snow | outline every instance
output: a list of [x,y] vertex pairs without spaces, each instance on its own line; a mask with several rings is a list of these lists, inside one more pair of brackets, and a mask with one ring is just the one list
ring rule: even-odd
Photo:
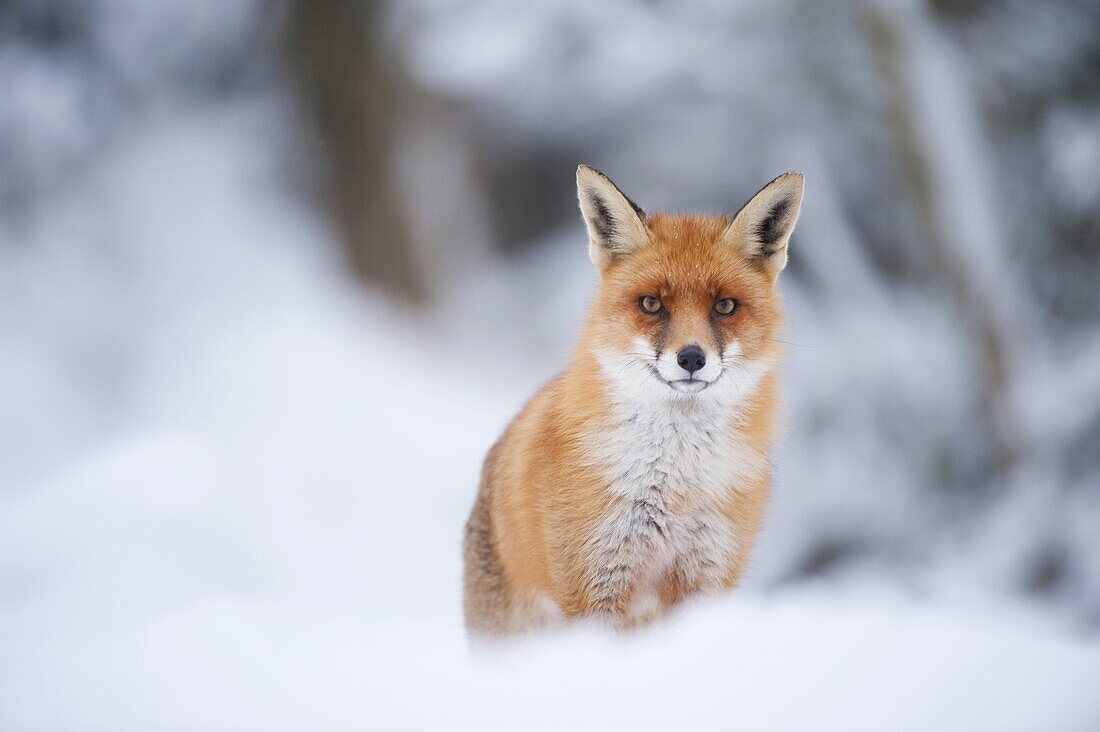
[[[804,594],[777,598],[744,597],[705,607],[643,637],[623,641],[586,631],[495,652],[468,653],[456,622],[430,610],[369,614],[351,609],[319,611],[313,601],[255,604],[228,597],[209,597],[122,630],[87,639],[55,638],[44,643],[19,676],[17,704],[7,703],[6,727],[24,729],[500,729],[714,729],[795,730],[799,729],[1094,730],[1100,653],[1039,634],[1021,633],[1021,625],[942,612],[915,612],[879,598],[841,601]],[[67,694],[43,693],[44,686],[64,684]]]
[[[243,3],[220,9],[181,2],[122,24],[139,3],[118,4],[94,29],[112,64],[123,67],[141,115],[90,109],[79,65],[15,44],[0,52],[0,77],[13,82],[0,116],[8,169],[0,227],[0,730],[658,729],[1095,730],[1100,723],[1100,644],[1065,607],[1097,607],[1095,458],[1085,453],[1076,472],[1060,451],[1087,438],[1100,388],[1097,340],[1090,333],[1019,365],[1014,394],[1042,457],[979,513],[933,481],[946,471],[954,487],[973,487],[967,465],[940,465],[938,457],[969,460],[971,376],[956,313],[912,282],[883,280],[849,211],[847,172],[816,142],[781,129],[765,142],[749,137],[809,85],[796,60],[775,67],[792,79],[732,129],[726,115],[766,77],[752,75],[731,93],[722,22],[749,17],[765,4],[748,4],[727,18],[720,3],[702,4],[678,27],[661,7],[639,12],[598,52],[579,50],[561,87],[552,51],[571,22],[602,28],[613,10],[563,1],[498,23],[504,3],[432,5],[422,36],[409,43],[416,73],[499,111],[512,136],[607,135],[625,148],[654,149],[646,172],[621,151],[609,150],[657,205],[738,190],[730,181],[798,161],[811,182],[785,288],[792,316],[785,381],[789,431],[778,456],[778,487],[746,588],[690,606],[655,628],[620,638],[586,626],[502,647],[470,647],[461,626],[459,542],[483,455],[524,400],[564,361],[592,278],[579,218],[513,259],[452,252],[432,309],[413,312],[351,282],[337,258],[333,231],[293,187],[282,145],[301,133],[281,91],[220,92],[211,101],[189,83],[204,54],[236,56],[256,18]],[[1052,118],[1049,134],[1056,170],[1089,191],[1093,116]],[[1063,584],[1041,602],[1023,602],[1014,583],[1053,536],[1073,558]],[[687,78],[707,92],[685,116],[646,117],[608,135],[651,98],[650,85]],[[822,543],[866,546],[814,581],[790,582]],[[632,38],[653,41],[631,77],[614,64]],[[975,134],[970,119],[949,118],[937,129],[952,144]],[[487,24],[496,28],[477,54],[450,60]],[[652,145],[657,138],[712,139],[721,131],[726,145]],[[625,79],[598,105],[571,104],[606,90],[608,77]],[[540,65],[542,76],[515,91],[525,64]],[[987,211],[986,245],[999,246],[996,215]],[[829,115],[808,98],[808,120],[827,127]],[[434,148],[412,180],[435,175]],[[738,33],[768,39],[762,20]],[[140,64],[166,38],[160,59]]]

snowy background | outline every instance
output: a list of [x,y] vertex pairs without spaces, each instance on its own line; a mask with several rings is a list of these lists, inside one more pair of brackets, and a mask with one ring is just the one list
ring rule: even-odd
[[[188,0],[10,0],[0,5],[0,653],[0,730],[654,729],[1100,730],[1100,4],[1083,0],[903,0],[690,2],[411,0],[386,4]],[[483,454],[518,406],[563,364],[594,278],[573,196],[576,163],[599,166],[646,209],[734,211],[763,183],[788,168],[807,173],[807,197],[782,284],[790,310],[785,439],[777,457],[777,488],[746,589],[624,640],[580,628],[486,656],[470,655],[460,626],[459,539]]]

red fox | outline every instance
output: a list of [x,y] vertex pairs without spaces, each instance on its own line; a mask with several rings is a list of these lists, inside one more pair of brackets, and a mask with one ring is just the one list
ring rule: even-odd
[[599,271],[599,282],[569,365],[522,409],[486,457],[477,497],[466,526],[464,544],[464,613],[469,633],[501,637],[573,619],[600,618],[618,629],[650,622],[689,597],[735,587],[744,571],[771,487],[770,453],[776,412],[782,306],[774,283],[787,261],[788,242],[799,214],[803,193],[803,174],[789,171],[767,184],[732,217],[647,214],[599,171],[583,165],[577,171],[578,198],[589,239],[589,257]]

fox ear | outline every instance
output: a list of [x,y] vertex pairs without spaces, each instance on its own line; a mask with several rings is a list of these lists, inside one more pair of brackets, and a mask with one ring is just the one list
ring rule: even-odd
[[804,176],[798,172],[787,172],[771,181],[743,206],[725,232],[725,238],[740,248],[746,257],[760,264],[774,281],[787,262],[787,245],[798,218],[804,190]]
[[648,231],[644,223],[645,213],[619,190],[613,182],[598,170],[581,164],[577,171],[578,198],[580,207],[589,235],[589,257],[601,272],[616,258],[629,254],[648,240]]

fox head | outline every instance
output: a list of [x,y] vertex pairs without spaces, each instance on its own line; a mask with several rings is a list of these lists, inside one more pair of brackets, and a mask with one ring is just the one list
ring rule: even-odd
[[600,172],[582,164],[577,173],[579,203],[589,235],[589,255],[601,276],[587,319],[584,343],[615,390],[646,400],[671,399],[680,403],[714,399],[732,403],[747,397],[779,360],[781,349],[776,340],[782,321],[782,308],[774,283],[787,261],[787,245],[799,214],[803,193],[803,174],[791,171],[776,178],[750,199],[733,217],[647,214]]

